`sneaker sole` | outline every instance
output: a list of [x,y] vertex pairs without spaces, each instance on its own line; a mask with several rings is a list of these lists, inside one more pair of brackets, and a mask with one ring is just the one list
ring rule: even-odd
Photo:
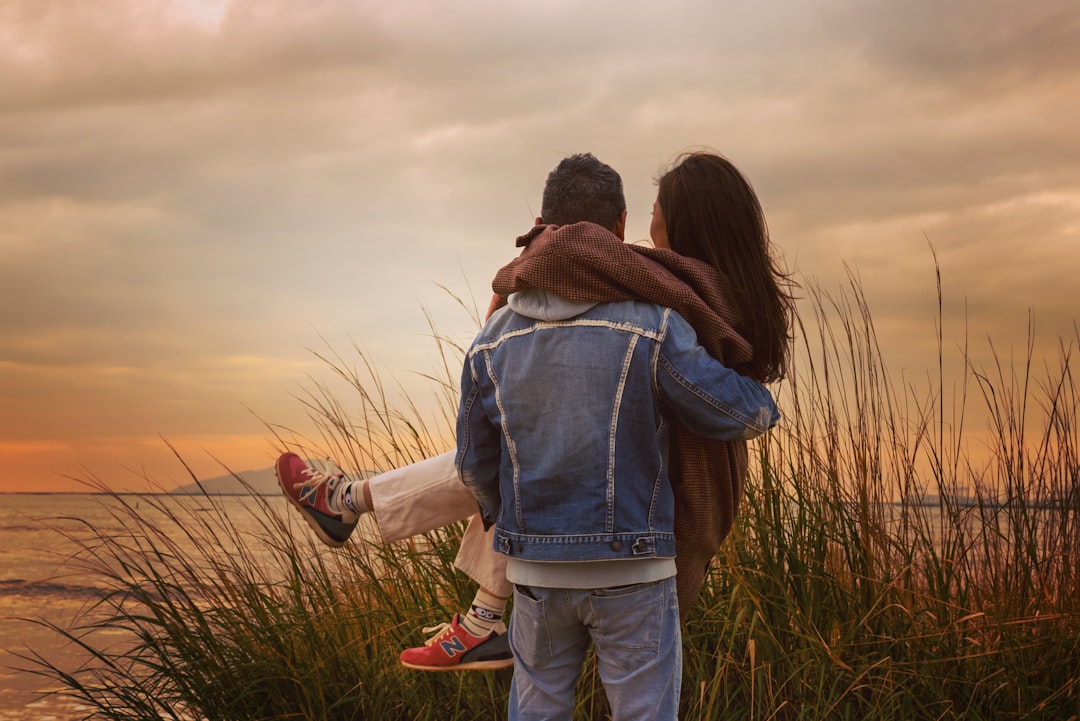
[[281,478],[276,463],[275,465],[275,476],[278,482],[279,486],[287,500],[298,510],[311,529],[322,542],[327,545],[334,548],[340,548],[344,546],[346,542],[335,539],[329,536],[316,520],[309,512],[310,509],[302,505],[292,497],[290,490],[285,485]]
[[423,666],[400,661],[402,666],[410,669],[428,672],[476,671],[485,670],[495,670],[512,667],[514,663],[513,658],[481,661],[467,662],[459,664],[446,666]]

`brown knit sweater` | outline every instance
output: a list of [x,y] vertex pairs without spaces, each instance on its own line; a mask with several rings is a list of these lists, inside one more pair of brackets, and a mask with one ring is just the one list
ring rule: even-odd
[[[627,244],[608,231],[590,222],[561,226],[537,226],[516,242],[526,248],[518,258],[499,270],[491,286],[500,297],[531,288],[541,288],[573,301],[609,301],[642,300],[674,309],[688,321],[698,334],[699,341],[710,354],[732,369],[747,372],[752,355],[751,344],[735,329],[741,324],[730,297],[730,283],[725,276],[706,263],[666,250]],[[707,567],[735,521],[748,467],[747,445],[745,441],[727,442],[705,439],[675,422],[671,435],[671,482],[674,489],[677,579],[680,613],[684,619],[700,593]]]

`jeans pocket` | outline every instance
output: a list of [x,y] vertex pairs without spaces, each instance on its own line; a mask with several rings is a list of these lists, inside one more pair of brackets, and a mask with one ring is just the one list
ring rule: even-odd
[[597,645],[602,646],[609,652],[605,655],[610,661],[628,670],[635,668],[657,658],[660,654],[662,638],[661,630],[665,612],[665,583],[661,581],[596,591],[590,597],[597,628],[595,638]]
[[545,613],[545,603],[543,598],[536,598],[528,587],[515,586],[513,609],[511,617],[511,640],[515,653],[532,658],[544,658],[551,655],[551,640]]

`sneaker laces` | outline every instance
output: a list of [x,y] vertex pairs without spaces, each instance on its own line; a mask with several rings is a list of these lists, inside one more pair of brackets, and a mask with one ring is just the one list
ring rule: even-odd
[[444,622],[434,626],[422,628],[422,633],[427,634],[434,634],[424,642],[426,646],[431,646],[448,630],[452,629],[452,623]]
[[348,511],[340,497],[343,490],[342,481],[346,479],[346,475],[339,470],[335,472],[330,470],[307,467],[300,473],[306,478],[293,484],[294,488],[307,490],[314,495],[322,485],[327,485],[327,494],[326,498],[328,506],[336,512],[341,513]]
[[[453,629],[453,624],[449,622],[444,622],[435,626],[425,627],[422,628],[422,633],[427,634],[432,634],[425,642],[425,646],[431,646],[448,630]],[[493,629],[494,633],[499,635],[507,633],[507,628],[503,622],[499,621]],[[459,626],[463,632],[474,638],[483,638],[483,636],[477,637],[459,624]]]

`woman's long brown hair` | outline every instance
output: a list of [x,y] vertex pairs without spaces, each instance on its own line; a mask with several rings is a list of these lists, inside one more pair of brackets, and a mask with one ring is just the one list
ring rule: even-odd
[[763,382],[775,381],[784,377],[788,371],[793,299],[789,289],[794,286],[789,277],[779,269],[771,253],[768,231],[761,205],[751,185],[729,160],[712,152],[699,151],[683,154],[658,181],[658,201],[664,218],[671,250],[710,264],[729,280],[735,304],[743,321],[740,330],[753,345],[754,357],[749,375]]

